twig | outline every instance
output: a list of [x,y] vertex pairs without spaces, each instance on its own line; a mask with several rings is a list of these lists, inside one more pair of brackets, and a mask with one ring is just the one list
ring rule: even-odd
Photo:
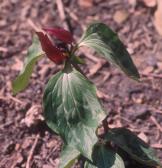
[[[20,153],[16,153],[16,155],[12,165],[10,168],[16,168],[17,164],[20,163],[23,160],[23,157],[22,156],[20,156]],[[22,159],[22,160],[19,160]],[[21,158],[20,157],[21,157]]]
[[64,22],[66,18],[65,14],[64,7],[62,0],[56,0],[57,7],[59,12],[60,17]]
[[67,8],[65,8],[65,10],[74,21],[78,22],[79,20],[79,19],[75,14],[74,12]]
[[11,96],[12,95],[8,95],[5,97],[0,95],[0,99],[5,100],[10,100],[10,99],[17,103],[24,105],[25,103],[15,97]]
[[156,78],[161,78],[162,80],[162,74],[148,73],[150,74],[142,73],[143,72],[139,73],[144,76]]
[[[78,17],[74,12],[67,8],[65,8],[65,10],[68,14],[70,17],[71,18],[76,22],[79,24],[79,18]],[[82,24],[80,24],[80,25],[83,31],[84,30],[86,29],[86,26]]]
[[154,116],[150,116],[150,118],[160,131],[161,132],[162,132],[162,128],[160,124],[159,124]]
[[110,78],[111,74],[112,73],[105,71],[100,72],[104,75],[103,80],[99,83],[102,84],[103,84]]
[[38,142],[40,136],[38,133],[37,136],[36,136],[32,147],[30,151],[29,155],[27,159],[26,166],[26,168],[30,168],[30,163],[33,156],[34,151]]
[[59,146],[55,146],[49,153],[46,157],[46,161],[48,161],[48,160],[51,156],[56,150],[58,147]]
[[162,144],[152,144],[151,147],[159,149],[162,149]]
[[40,27],[35,24],[31,19],[28,19],[27,21],[30,26],[37,32],[43,31]]
[[129,123],[132,123],[132,121],[126,118],[121,116],[122,115],[117,115],[116,119],[124,120],[125,121]]
[[68,23],[67,22],[64,8],[64,4],[63,4],[62,0],[57,0],[55,1],[57,6],[57,7],[60,17],[63,22],[63,26],[67,29],[69,29]]
[[8,95],[8,98],[20,104],[24,105],[25,103],[15,97],[14,97],[10,95]]
[[102,60],[98,62],[91,68],[89,73],[88,76],[91,77],[97,73],[103,66],[105,63],[106,65],[106,61],[102,61]]
[[96,63],[100,61],[100,59],[99,59],[94,56],[90,54],[86,53],[86,57]]

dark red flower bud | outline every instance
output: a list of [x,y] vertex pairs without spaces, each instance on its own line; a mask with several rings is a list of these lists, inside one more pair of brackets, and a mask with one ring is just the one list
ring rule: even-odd
[[49,33],[54,36],[58,39],[66,43],[70,44],[75,41],[74,40],[74,39],[72,35],[69,31],[59,28],[43,28],[43,30]]
[[66,57],[62,54],[64,53],[60,51],[59,48],[55,47],[50,40],[47,35],[42,32],[36,32],[38,36],[41,43],[42,49],[44,51],[48,58],[57,64],[59,64],[63,62],[64,59],[65,61]]

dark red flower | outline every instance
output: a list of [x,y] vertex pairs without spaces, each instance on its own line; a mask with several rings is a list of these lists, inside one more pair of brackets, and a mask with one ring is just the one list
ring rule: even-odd
[[74,40],[74,39],[72,35],[69,31],[59,28],[43,28],[43,30],[47,32],[48,33],[49,33],[54,36],[58,39],[62,41],[63,42],[70,44],[75,41]]
[[58,48],[52,44],[52,43],[48,37],[46,33],[45,35],[43,32],[36,32],[39,38],[42,48],[42,49],[46,54],[48,58],[57,64],[59,64],[63,62],[66,58],[66,57],[62,51]]

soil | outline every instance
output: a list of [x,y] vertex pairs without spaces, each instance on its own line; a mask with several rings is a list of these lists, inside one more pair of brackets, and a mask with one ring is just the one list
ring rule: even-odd
[[[95,53],[85,47],[82,57],[86,60],[87,65],[82,67],[85,73],[96,85],[99,91],[98,95],[108,114],[108,122],[110,127],[125,127],[130,129],[156,149],[157,154],[162,162],[162,79],[162,38],[156,31],[153,22],[153,14],[156,8],[148,8],[140,1],[134,6],[131,0],[96,0],[92,1],[78,0],[63,0],[64,7],[71,31],[75,34],[75,38],[78,39],[87,25],[94,20],[99,20],[110,26],[113,30],[117,32],[126,46],[139,70],[142,82],[138,83],[128,78],[115,67],[106,62]],[[44,27],[63,26],[65,22],[60,18],[60,14],[54,1],[50,0],[39,0],[35,1],[29,0],[24,1],[18,0],[1,0],[0,5],[0,150],[0,168],[25,168],[30,160],[30,168],[47,168],[58,167],[60,150],[62,143],[60,137],[50,130],[45,123],[42,116],[42,99],[44,87],[51,75],[57,72],[62,67],[55,65],[46,58],[39,61],[32,75],[29,86],[22,92],[13,97],[12,92],[11,83],[20,71],[34,32],[30,24],[30,20],[37,24]],[[146,166],[141,166],[137,165],[133,167],[139,167],[146,168]],[[127,165],[128,168],[133,166]],[[78,166],[83,164],[78,163]]]

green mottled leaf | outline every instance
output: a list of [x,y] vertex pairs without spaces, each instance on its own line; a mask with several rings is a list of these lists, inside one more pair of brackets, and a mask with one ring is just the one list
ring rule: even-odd
[[92,163],[88,161],[87,160],[84,166],[84,168],[125,168],[124,163],[122,159],[116,152],[111,150],[112,149],[105,149],[107,148],[103,145],[97,145],[99,146],[95,146],[93,153],[93,163]]
[[80,156],[80,152],[72,147],[70,146],[65,146],[62,151],[61,154],[60,163],[59,168],[71,168],[73,164],[74,164],[76,159]]
[[84,168],[97,168],[97,167],[88,161],[86,161],[84,165]]
[[112,129],[106,134],[105,139],[106,140],[114,142],[114,143],[128,153],[131,157],[137,161],[146,165],[153,166],[161,165],[161,164],[158,158],[157,158],[153,149],[148,146],[150,145],[147,144],[130,131],[128,129],[122,128],[115,128],[113,129]]
[[97,127],[101,121],[105,118],[105,114],[97,98],[96,93],[96,89],[94,85],[81,74],[81,73],[74,69],[73,70],[70,65],[65,67],[63,71],[59,72],[49,81],[45,90],[43,101],[44,103],[44,115],[47,123],[49,127],[60,135],[64,141],[65,145],[70,145],[77,149],[81,154],[90,159],[91,159],[91,155],[94,144],[97,142],[97,137],[95,133]]
[[13,94],[16,94],[26,88],[29,82],[30,77],[32,73],[34,67],[37,61],[37,60],[41,58],[43,54],[43,52],[40,47],[38,38],[35,35],[33,38],[33,42],[31,46],[30,46],[27,54],[27,58],[25,60],[24,66],[22,70],[16,79],[13,81],[12,86],[13,90]]
[[108,26],[102,23],[93,23],[88,27],[86,31],[83,35],[79,43],[79,47],[84,45],[89,47],[93,48],[105,58],[116,65],[130,77],[137,80],[139,79],[139,74],[130,56],[125,47],[118,37],[116,33],[111,30]]
[[85,64],[85,61],[81,58],[77,56],[73,55],[71,58],[71,60],[73,63],[80,64]]

